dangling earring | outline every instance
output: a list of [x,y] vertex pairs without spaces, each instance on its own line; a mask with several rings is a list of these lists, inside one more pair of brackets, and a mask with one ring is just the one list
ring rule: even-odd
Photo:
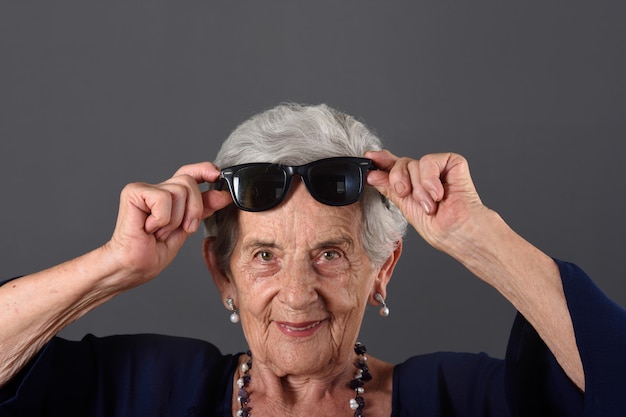
[[225,302],[228,306],[228,307],[231,312],[230,317],[230,321],[233,323],[237,323],[241,320],[240,319],[239,311],[235,308],[233,299],[231,298],[226,298]]
[[390,311],[383,297],[380,293],[376,293],[374,297],[375,297],[376,301],[377,301],[382,305],[379,311],[379,314],[383,317],[387,317],[390,313]]

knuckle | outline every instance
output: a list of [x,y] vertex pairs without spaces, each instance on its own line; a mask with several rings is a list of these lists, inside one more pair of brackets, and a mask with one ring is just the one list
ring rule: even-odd
[[389,173],[389,182],[393,184],[394,183],[402,180],[404,175],[403,174],[403,170],[399,169],[392,169]]
[[407,162],[407,168],[409,172],[413,171],[417,171],[420,169],[420,165],[421,165],[419,160],[411,159]]
[[463,155],[457,154],[451,154],[451,160],[455,160],[459,163],[461,164],[468,165],[468,160]]
[[192,217],[199,218],[201,215],[204,209],[204,205],[203,205],[202,201],[197,201],[199,200],[195,199],[189,202],[189,212],[191,216]]
[[128,194],[133,193],[141,189],[145,188],[145,183],[135,182],[134,183],[130,183],[125,185],[122,189],[121,194]]

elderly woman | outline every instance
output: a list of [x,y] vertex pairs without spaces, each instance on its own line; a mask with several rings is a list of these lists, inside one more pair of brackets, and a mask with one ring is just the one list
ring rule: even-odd
[[[473,185],[465,158],[454,154],[428,155],[419,160],[397,157],[382,148],[380,142],[361,122],[325,106],[283,105],[256,116],[239,126],[226,141],[215,162],[184,166],[170,179],[158,185],[131,184],[122,191],[117,225],[109,243],[91,252],[46,271],[8,281],[0,289],[0,416],[472,416],[528,416],[625,415],[625,366],[619,355],[626,346],[626,313],[604,296],[578,267],[551,259],[513,232],[496,213],[483,205]],[[385,315],[387,286],[402,251],[402,236],[408,222],[433,246],[455,258],[508,299],[520,311],[513,328],[505,361],[483,355],[443,353],[413,357],[398,366],[375,359],[356,341],[367,304],[378,305]],[[246,353],[223,355],[211,343],[153,335],[91,337],[73,343],[54,336],[64,326],[113,297],[155,277],[172,260],[188,236],[196,231],[204,219],[208,235],[203,245],[206,262],[233,322],[240,322],[249,345]],[[198,183],[215,184],[203,193]]]

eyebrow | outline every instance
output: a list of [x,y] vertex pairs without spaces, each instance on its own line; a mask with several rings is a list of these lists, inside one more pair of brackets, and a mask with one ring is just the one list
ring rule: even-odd
[[318,248],[331,247],[352,248],[354,245],[353,239],[347,236],[343,236],[331,239],[319,242],[315,247]]
[[253,239],[245,243],[241,246],[245,250],[259,248],[263,247],[268,248],[278,248],[279,246],[276,242],[272,241],[268,241],[260,239]]

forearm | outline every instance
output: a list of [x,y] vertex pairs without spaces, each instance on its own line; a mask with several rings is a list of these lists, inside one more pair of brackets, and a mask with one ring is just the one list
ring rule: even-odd
[[112,259],[106,254],[107,249],[103,247],[75,259],[46,270],[11,281],[0,288],[0,304],[2,311],[0,318],[0,387],[5,384],[57,333],[66,326],[97,306],[105,302],[123,290],[120,277],[121,272]]
[[584,389],[584,373],[580,356],[576,343],[573,326],[566,300],[558,267],[552,259],[533,246],[516,233],[493,211],[485,211],[482,216],[477,216],[462,238],[449,245],[449,253],[457,259],[476,275],[499,291],[529,322],[535,328],[566,373],[579,388]]

